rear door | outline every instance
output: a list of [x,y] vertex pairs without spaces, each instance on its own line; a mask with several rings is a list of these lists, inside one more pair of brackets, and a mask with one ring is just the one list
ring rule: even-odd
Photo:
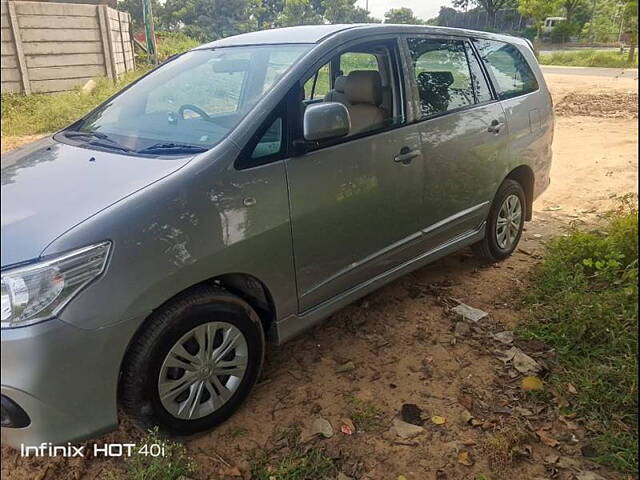
[[410,64],[418,126],[424,160],[424,205],[421,216],[421,224],[426,249],[436,249],[454,238],[476,231],[486,218],[497,184],[503,177],[503,164],[506,150],[507,127],[504,112],[493,91],[468,39],[423,35],[407,37],[407,54]]
[[536,189],[544,188],[548,183],[548,171],[552,154],[551,149],[553,130],[553,118],[552,103],[543,78],[537,78],[529,63],[537,62],[529,48],[521,49],[513,45],[496,40],[476,39],[474,43],[493,80],[499,98],[504,109],[509,127],[508,149],[509,165],[528,164],[533,170],[536,177]]

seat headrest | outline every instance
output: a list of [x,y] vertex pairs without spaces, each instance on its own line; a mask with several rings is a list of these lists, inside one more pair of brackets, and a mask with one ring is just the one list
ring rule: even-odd
[[419,73],[417,78],[418,84],[421,88],[428,87],[436,87],[438,88],[447,87],[447,88],[453,84],[454,80],[453,73],[444,71],[446,72],[423,72]]
[[342,75],[337,77],[336,76],[334,83],[334,90],[340,93],[344,93],[345,92],[345,88],[347,81],[347,77]]
[[355,104],[362,103],[378,106],[382,103],[382,84],[380,74],[376,71],[355,70],[349,73],[346,79],[344,91],[350,103]]

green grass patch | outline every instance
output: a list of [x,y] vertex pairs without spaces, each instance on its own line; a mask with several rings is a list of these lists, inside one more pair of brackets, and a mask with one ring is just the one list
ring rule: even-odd
[[566,383],[574,384],[578,393],[573,400],[572,409],[594,436],[593,440],[598,456],[596,460],[624,472],[637,472],[638,432],[637,334],[638,322],[638,216],[637,207],[631,206],[613,214],[602,231],[576,231],[551,241],[547,246],[544,260],[534,271],[531,285],[525,294],[524,301],[529,310],[528,320],[520,325],[518,333],[527,338],[538,339],[555,348],[559,360],[549,381],[566,392]]
[[351,395],[346,397],[347,405],[347,411],[350,418],[354,423],[357,430],[365,432],[372,432],[380,430],[384,426],[383,421],[383,413],[379,408],[370,402],[363,400]]
[[638,55],[636,54],[633,62],[628,62],[628,53],[621,53],[617,50],[600,51],[598,50],[582,50],[578,51],[566,51],[549,53],[540,55],[539,62],[544,65],[570,66],[593,67],[624,68],[638,68]]
[[[125,472],[111,472],[109,480],[176,480],[187,477],[196,472],[197,467],[194,461],[188,456],[184,445],[164,439],[160,436],[157,429],[149,432],[137,445],[135,453],[126,459],[125,466]],[[162,448],[158,455],[157,448]]]
[[[158,60],[163,61],[175,54],[182,53],[200,45],[200,42],[180,32],[156,32],[156,38],[158,54]],[[148,62],[147,54],[142,54],[138,57],[141,62]]]
[[300,430],[296,428],[285,429],[276,440],[276,447],[266,450],[259,450],[254,453],[254,457],[251,462],[251,478],[257,480],[324,480],[336,477],[339,471],[338,461],[326,453],[324,449],[314,446],[302,443],[300,439]]

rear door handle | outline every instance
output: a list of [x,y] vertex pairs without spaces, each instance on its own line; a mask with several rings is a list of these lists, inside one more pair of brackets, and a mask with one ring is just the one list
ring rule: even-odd
[[412,160],[421,154],[421,150],[412,150],[408,147],[403,147],[400,151],[394,158],[394,162],[399,163],[406,165],[410,164]]
[[504,123],[499,122],[499,121],[494,119],[491,123],[487,130],[491,133],[499,133],[501,128],[504,126]]

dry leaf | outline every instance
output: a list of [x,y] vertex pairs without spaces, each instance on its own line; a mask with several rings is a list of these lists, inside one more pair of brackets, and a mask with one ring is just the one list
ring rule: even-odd
[[340,429],[342,433],[348,435],[352,435],[355,431],[355,427],[353,423],[350,419],[342,419],[342,421]]
[[440,416],[432,416],[431,421],[436,425],[442,425],[446,423],[446,419],[444,417]]
[[468,451],[460,451],[458,455],[458,462],[461,464],[468,466],[472,466],[474,463],[474,461],[471,455]]
[[532,358],[527,355],[518,348],[516,347],[512,347],[504,352],[500,352],[501,360],[505,363],[511,362],[514,368],[519,372],[526,375],[527,374],[532,375],[542,371],[542,366]]
[[535,376],[527,376],[522,379],[521,388],[525,391],[534,391],[543,390],[544,388],[543,382],[539,378]]
[[461,414],[460,418],[463,424],[467,424],[468,423],[474,418],[472,414],[466,409],[465,408]]
[[568,382],[567,387],[568,392],[572,394],[572,395],[576,395],[578,393],[576,388],[573,384],[569,383]]
[[546,445],[551,447],[555,447],[560,444],[559,443],[556,439],[552,437],[543,430],[538,430],[535,432],[541,441]]

